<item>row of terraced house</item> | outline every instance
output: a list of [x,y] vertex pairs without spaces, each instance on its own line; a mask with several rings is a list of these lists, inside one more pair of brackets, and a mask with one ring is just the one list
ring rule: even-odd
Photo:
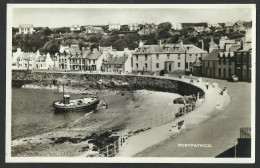
[[202,76],[213,78],[226,79],[231,79],[232,75],[236,75],[240,81],[246,81],[251,82],[251,78],[252,60],[251,30],[247,30],[247,32],[245,38],[241,41],[236,42],[235,40],[231,41],[231,40],[226,39],[226,44],[223,39],[219,46],[213,42],[213,39],[210,44],[211,46],[211,51],[208,56],[203,59],[202,64]]

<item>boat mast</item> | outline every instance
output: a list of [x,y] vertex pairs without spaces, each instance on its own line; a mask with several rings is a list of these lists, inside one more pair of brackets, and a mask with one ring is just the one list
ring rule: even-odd
[[62,84],[63,86],[63,103],[65,103],[64,96],[64,84]]

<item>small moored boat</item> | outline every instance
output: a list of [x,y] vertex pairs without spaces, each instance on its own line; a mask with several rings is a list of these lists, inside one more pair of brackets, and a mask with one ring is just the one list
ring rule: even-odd
[[64,85],[63,88],[63,100],[57,101],[53,101],[52,105],[55,109],[55,111],[76,111],[80,110],[95,109],[99,103],[100,99],[98,97],[94,96],[77,99],[70,99],[70,95],[64,95]]

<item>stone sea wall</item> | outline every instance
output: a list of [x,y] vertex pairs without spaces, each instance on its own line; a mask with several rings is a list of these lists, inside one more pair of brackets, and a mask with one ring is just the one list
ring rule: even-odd
[[53,79],[57,80],[57,84],[64,84],[67,86],[83,88],[88,89],[109,89],[132,90],[137,90],[144,89],[158,91],[169,92],[176,93],[182,95],[190,95],[195,94],[196,96],[198,92],[203,92],[203,90],[193,85],[180,81],[172,79],[167,78],[163,78],[151,76],[122,75],[112,74],[91,74],[71,73],[39,72],[33,72],[24,70],[13,70],[12,75],[12,85],[15,87],[20,87],[26,84],[31,84],[43,86],[49,86],[53,84]]

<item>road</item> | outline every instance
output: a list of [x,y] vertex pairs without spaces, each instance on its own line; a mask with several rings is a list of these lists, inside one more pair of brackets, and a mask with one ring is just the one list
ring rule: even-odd
[[[198,126],[186,131],[175,137],[172,137],[136,155],[138,157],[215,157],[229,148],[234,145],[234,140],[240,136],[239,128],[244,127],[251,127],[251,84],[244,82],[232,83],[224,80],[210,79],[204,78],[203,81],[207,80],[211,83],[216,82],[218,83],[220,88],[227,87],[228,93],[231,98],[231,102],[224,111],[220,113],[216,116]],[[198,148],[194,147],[178,147],[178,144],[211,144],[212,147],[202,147]]]

